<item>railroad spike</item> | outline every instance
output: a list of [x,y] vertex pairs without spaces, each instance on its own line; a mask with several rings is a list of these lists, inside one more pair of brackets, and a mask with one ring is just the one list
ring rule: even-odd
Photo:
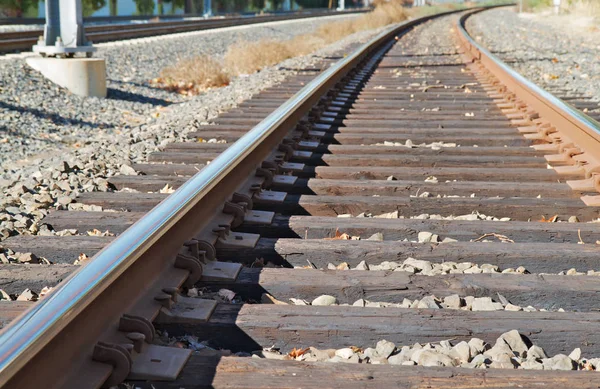
[[246,210],[245,207],[240,204],[235,203],[228,201],[226,201],[223,208],[223,212],[226,214],[233,215],[234,219],[231,226],[234,227],[240,226],[244,222]]
[[120,345],[102,342],[98,342],[95,346],[93,352],[92,359],[97,362],[106,363],[112,365],[113,367],[110,375],[104,383],[102,388],[110,388],[119,385],[126,379],[130,372],[133,364],[133,361],[129,352],[126,348]]
[[144,352],[143,351],[145,344],[145,335],[141,333],[137,332],[131,332],[126,335],[127,338],[132,341],[133,349],[138,353]]
[[138,332],[144,334],[146,341],[150,343],[154,340],[155,334],[155,330],[153,324],[147,319],[143,317],[126,314],[123,314],[120,319],[119,324],[119,331],[126,332]]
[[196,282],[200,280],[202,276],[202,266],[199,261],[194,258],[180,254],[178,254],[175,261],[175,267],[178,268],[188,270],[189,274],[185,282],[184,281],[184,286],[190,288],[194,286]]

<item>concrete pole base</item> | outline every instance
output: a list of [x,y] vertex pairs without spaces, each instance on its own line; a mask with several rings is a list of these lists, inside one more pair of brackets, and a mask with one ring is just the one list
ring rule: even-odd
[[47,78],[53,82],[67,89],[76,95],[98,97],[106,97],[107,93],[106,80],[106,65],[104,59],[94,58],[55,58],[29,57],[25,59],[29,66],[40,72]]

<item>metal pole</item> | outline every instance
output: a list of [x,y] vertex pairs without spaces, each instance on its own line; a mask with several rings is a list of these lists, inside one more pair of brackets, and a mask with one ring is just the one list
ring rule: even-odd
[[203,12],[204,12],[203,16],[205,17],[209,17],[213,16],[212,9],[212,5],[211,0],[204,0],[203,5]]
[[76,53],[81,52],[89,56],[95,51],[92,43],[86,40],[83,23],[82,5],[81,0],[46,0],[46,23],[44,29],[44,36],[40,38],[37,44],[33,46],[33,51],[39,53],[44,56],[72,56]]

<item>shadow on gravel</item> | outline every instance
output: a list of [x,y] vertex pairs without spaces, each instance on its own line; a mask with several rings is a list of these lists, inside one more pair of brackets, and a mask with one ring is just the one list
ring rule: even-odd
[[107,88],[107,98],[111,100],[120,100],[125,101],[142,103],[149,104],[157,106],[168,106],[174,103],[163,99],[150,97],[139,94],[124,91],[112,88]]
[[116,84],[134,86],[151,90],[162,91],[164,91],[164,89],[157,87],[149,85],[151,84],[145,83],[141,83],[129,81],[124,81],[109,79],[106,81],[108,81],[112,84]]
[[[91,122],[83,120],[70,118],[66,118],[57,114],[30,107],[25,107],[19,106],[2,101],[0,101],[0,108],[15,111],[21,113],[27,113],[35,116],[40,119],[46,119],[57,125],[77,125],[91,127],[95,128],[100,126],[111,127],[109,124],[101,122]],[[9,133],[18,133],[14,130],[8,130]]]

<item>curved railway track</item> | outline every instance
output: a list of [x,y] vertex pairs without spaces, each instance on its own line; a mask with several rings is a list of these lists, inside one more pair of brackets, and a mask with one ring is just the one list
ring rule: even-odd
[[[596,165],[600,137],[598,123],[522,78],[471,39],[463,28],[466,13],[451,28],[461,46],[422,52],[404,42],[409,34],[432,17],[411,21],[383,32],[366,45],[333,64],[326,62],[258,95],[190,135],[192,142],[174,143],[133,168],[144,175],[111,177],[117,192],[84,194],[77,200],[119,212],[54,212],[45,221],[56,229],[109,230],[118,237],[12,237],[3,246],[44,255],[58,262],[70,263],[82,252],[99,253],[38,303],[7,303],[0,316],[6,323],[28,307],[0,335],[0,385],[7,388],[112,386],[126,380],[138,388],[354,387],[567,387],[597,387],[596,372],[554,370],[561,368],[596,370],[595,359],[583,360],[570,350],[577,348],[588,358],[600,356],[597,274],[585,272],[600,270],[597,254],[598,219]],[[75,269],[75,265],[4,265],[16,278],[63,278]],[[345,349],[332,359],[358,364],[324,362],[311,347]],[[459,354],[459,343],[479,337],[492,349],[468,343],[467,356]],[[425,361],[424,356],[447,347],[446,358]],[[340,305],[323,306],[312,300],[324,294],[320,301],[335,298]],[[289,353],[306,355],[306,361],[279,360]],[[200,340],[215,348],[190,352]],[[241,357],[257,350],[270,358]],[[180,188],[168,196],[159,191],[166,186]],[[576,276],[558,274],[572,268],[585,274]],[[312,305],[287,303],[292,299],[313,301]],[[410,299],[407,306],[380,307]],[[437,367],[387,365],[403,362]],[[415,345],[409,358],[402,346]],[[396,345],[385,352],[384,339]],[[266,348],[279,348],[284,355],[268,352]],[[213,138],[227,144],[200,141]]]
[[[336,11],[320,10],[303,11],[290,13],[218,18],[205,19],[150,22],[137,24],[117,24],[93,25],[85,28],[87,39],[95,43],[160,35],[203,30],[261,23],[308,18],[312,17],[365,12],[365,10],[359,9],[358,10]],[[39,37],[43,35],[43,29],[35,30],[8,32],[0,33],[0,53],[16,51],[30,51],[32,46],[36,44]]]

